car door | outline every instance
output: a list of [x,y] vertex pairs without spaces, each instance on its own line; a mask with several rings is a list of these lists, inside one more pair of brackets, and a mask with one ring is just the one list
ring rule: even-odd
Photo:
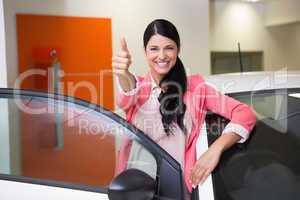
[[[300,136],[299,131],[300,115],[300,90],[296,88],[294,89],[286,89],[281,89],[230,94],[235,98],[250,105],[256,113],[257,119],[256,125],[246,143],[235,145],[224,153],[218,166],[214,172],[212,177],[213,181],[214,195],[214,200],[260,200],[267,199],[278,200],[282,199],[293,200],[299,199],[300,192]],[[222,132],[228,121],[221,116],[211,113],[206,119],[208,129],[208,143],[211,144]]]
[[[168,153],[161,148],[142,132],[131,125],[117,115],[99,106],[75,98],[45,93],[24,90],[0,89],[1,124],[0,151],[0,199],[7,200],[30,199],[34,200],[41,199],[51,200],[64,198],[76,200],[113,199],[119,199],[120,194],[126,199],[183,199],[183,181],[181,167]],[[128,146],[126,163],[120,161],[120,155],[124,155],[124,144]],[[121,165],[126,167],[120,170]]]

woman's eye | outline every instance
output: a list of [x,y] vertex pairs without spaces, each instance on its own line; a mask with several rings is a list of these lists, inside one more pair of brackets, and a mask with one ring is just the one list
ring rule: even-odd
[[172,47],[168,47],[165,49],[170,50],[174,50],[176,48]]
[[154,47],[149,49],[151,50],[149,51],[156,51],[158,49]]

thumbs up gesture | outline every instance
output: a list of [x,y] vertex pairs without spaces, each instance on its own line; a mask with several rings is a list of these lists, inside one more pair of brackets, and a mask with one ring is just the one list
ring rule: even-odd
[[129,70],[128,72],[129,66],[130,66],[132,62],[131,61],[131,56],[129,52],[125,38],[123,37],[120,42],[121,46],[121,50],[117,55],[113,57],[112,62],[112,66],[115,73],[119,75],[124,75],[128,74]]
[[114,73],[118,76],[119,83],[123,91],[127,92],[135,88],[136,82],[134,75],[130,73],[128,69],[132,62],[131,60],[131,56],[129,52],[125,38],[121,38],[121,50],[117,55],[112,58],[112,65]]

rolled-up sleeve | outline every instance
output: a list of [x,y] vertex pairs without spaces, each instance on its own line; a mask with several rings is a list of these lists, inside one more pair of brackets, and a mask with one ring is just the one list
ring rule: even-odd
[[238,141],[238,143],[244,143],[249,137],[249,131],[242,126],[238,124],[230,122],[230,123],[227,124],[222,133],[222,134],[226,134],[234,132],[235,133],[239,135],[240,137],[241,135],[241,140]]
[[138,90],[139,92],[140,86],[138,79],[139,80],[137,76],[135,76],[136,83],[136,87],[130,91],[126,92],[123,90],[120,84],[118,76],[116,79],[116,85],[118,90],[117,97],[117,106],[124,110],[124,111],[128,110],[131,106],[136,104],[137,100]]
[[232,133],[233,132],[241,136],[242,138],[239,143],[245,142],[248,138],[251,131],[255,125],[256,121],[256,117],[250,106],[249,106],[234,99],[221,93],[209,85],[205,85],[205,105],[207,109],[224,117],[230,120],[230,121],[224,129],[222,134]]

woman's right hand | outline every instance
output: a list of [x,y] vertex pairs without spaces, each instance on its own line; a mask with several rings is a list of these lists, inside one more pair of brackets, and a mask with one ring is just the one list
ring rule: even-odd
[[120,76],[126,75],[124,76],[128,75],[129,71],[130,70],[128,70],[132,62],[131,61],[131,56],[129,51],[127,45],[125,38],[123,37],[120,42],[121,44],[121,50],[117,55],[113,57],[112,61],[112,65],[114,73],[118,74],[116,75],[122,75]]
[[132,62],[130,53],[129,52],[125,38],[123,37],[120,42],[121,42],[121,50],[117,55],[112,58],[112,63],[113,73],[117,75],[118,77],[119,83],[122,89],[126,92],[130,91],[136,87],[136,81],[134,75],[129,72],[129,68]]

